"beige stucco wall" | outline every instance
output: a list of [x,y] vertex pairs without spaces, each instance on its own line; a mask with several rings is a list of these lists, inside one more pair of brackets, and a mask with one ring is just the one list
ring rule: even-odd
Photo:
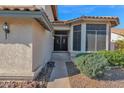
[[53,39],[52,32],[48,31],[47,31],[39,24],[34,20],[33,23],[32,27],[33,25],[33,63],[32,68],[33,66],[33,71],[36,71],[39,67],[43,66],[42,67],[49,61],[50,61],[52,50],[53,52]]
[[111,32],[111,41],[110,48],[111,50],[115,50],[115,46],[114,42],[118,40],[124,40],[124,36],[119,35]]
[[50,21],[54,21],[53,11],[52,10],[51,5],[36,5],[37,8],[42,9],[40,8],[44,9],[44,10],[48,17]]
[[[0,17],[0,78],[6,76],[28,76],[32,78],[32,76],[36,76],[43,66],[49,61],[50,61],[52,50],[53,52],[53,39],[52,32],[48,31],[45,30],[37,21],[33,19],[23,18],[6,18]],[[10,28],[10,32],[8,35],[7,41],[5,38],[5,33],[2,28],[2,24],[5,22],[6,22],[9,24]]]
[[58,25],[53,24],[54,30],[59,30],[57,31],[61,30],[59,31],[68,30],[69,32],[70,28],[70,25],[65,24],[63,25],[59,24],[61,25],[58,24]]
[[[31,75],[32,67],[32,29],[31,25],[32,23],[32,19],[24,18],[12,18],[0,17],[0,76],[29,76]],[[2,28],[2,24],[5,22],[7,22],[9,25],[10,29],[10,33],[8,35],[7,41],[5,38],[5,33]]]
[[111,33],[111,42],[113,42],[119,40],[124,40],[124,36],[119,35],[114,33]]

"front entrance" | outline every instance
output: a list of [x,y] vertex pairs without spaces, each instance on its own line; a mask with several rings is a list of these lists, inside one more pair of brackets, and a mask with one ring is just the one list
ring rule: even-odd
[[56,33],[55,31],[54,40],[54,51],[67,51],[68,49],[68,39],[67,32],[63,32],[62,30],[62,32],[58,31]]

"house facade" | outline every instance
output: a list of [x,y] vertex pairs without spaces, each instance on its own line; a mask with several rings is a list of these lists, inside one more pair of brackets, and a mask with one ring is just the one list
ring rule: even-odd
[[124,29],[122,29],[112,28],[111,31],[111,42],[113,42],[119,40],[124,40]]
[[118,17],[100,16],[101,17],[95,16],[83,16],[78,18],[66,21],[57,21],[53,22],[54,30],[54,51],[66,51],[70,53],[72,57],[79,53],[91,52],[95,51],[104,50],[110,50],[111,36],[111,28],[118,25],[119,23],[119,19]]
[[[56,20],[56,6],[0,6],[0,79],[31,79],[35,78],[47,62],[50,61],[52,50],[53,52],[53,34],[52,36],[53,28],[51,22]],[[9,31],[9,33],[6,33],[6,31]]]
[[38,5],[34,6],[0,6],[0,79],[32,79],[36,78],[39,73],[46,63],[50,61],[52,56],[51,56],[53,52],[57,52],[61,53],[63,52],[67,52],[72,56],[74,56],[79,53],[86,52],[91,52],[101,50],[109,50],[110,48],[111,32],[111,28],[118,25],[119,23],[119,19],[118,17],[92,16],[83,16],[79,18],[74,19],[65,21],[62,21],[58,20],[57,15],[57,7],[52,5],[49,5],[45,6],[41,5],[37,6]]
[[124,40],[124,29],[122,29],[112,28],[111,31],[111,50],[115,50],[116,48],[115,44],[114,43],[115,41],[120,40]]

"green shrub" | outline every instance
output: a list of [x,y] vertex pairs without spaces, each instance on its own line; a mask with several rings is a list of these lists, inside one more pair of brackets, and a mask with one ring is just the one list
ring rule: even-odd
[[116,50],[114,51],[102,51],[96,52],[101,55],[102,55],[107,58],[108,62],[113,66],[119,66],[124,67],[124,50]]
[[95,78],[99,76],[103,75],[103,74],[105,70],[108,66],[109,65],[106,58],[104,56],[94,53],[96,54],[88,54],[84,56],[85,55],[82,55],[78,57],[75,59],[75,63],[77,67],[80,71],[81,73],[86,75],[87,76],[91,78]]
[[114,42],[115,45],[115,49],[124,49],[124,40],[118,40]]
[[76,55],[76,57],[85,56],[89,54],[93,54],[91,53],[80,53]]

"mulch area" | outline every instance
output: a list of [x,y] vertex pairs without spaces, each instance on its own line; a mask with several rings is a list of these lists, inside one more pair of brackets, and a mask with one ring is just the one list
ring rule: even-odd
[[[36,79],[37,80],[0,80],[0,88],[46,88],[47,86],[47,84],[50,78],[50,76],[52,72],[54,66],[50,66],[46,65],[41,71]],[[53,64],[49,64],[49,65],[53,65],[54,63]]]
[[74,88],[124,88],[124,69],[117,68],[111,69],[112,70],[106,72],[104,76],[100,79],[91,79],[84,75],[80,74],[80,72],[76,67],[73,62],[67,62],[66,64],[69,77],[71,87]]

